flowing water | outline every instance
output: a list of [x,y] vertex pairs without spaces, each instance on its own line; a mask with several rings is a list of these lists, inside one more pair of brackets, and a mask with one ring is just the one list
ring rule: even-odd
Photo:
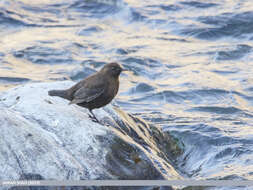
[[45,81],[73,80],[77,81],[99,69],[106,62],[117,61],[130,71],[122,73],[120,91],[114,103],[127,112],[137,115],[170,132],[181,141],[185,151],[183,155],[177,161],[178,166],[185,176],[195,179],[248,179],[253,180],[253,72],[253,4],[251,0],[222,0],[218,1],[204,0],[161,0],[157,1],[145,0],[141,1],[125,0],[45,0],[38,1],[25,0],[0,0],[0,90],[4,90],[20,84]]

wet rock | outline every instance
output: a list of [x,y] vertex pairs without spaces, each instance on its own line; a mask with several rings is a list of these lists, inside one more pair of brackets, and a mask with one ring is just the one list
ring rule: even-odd
[[0,167],[3,168],[0,172],[0,180],[35,179],[33,180],[44,179],[70,180],[93,179],[180,179],[181,177],[173,166],[174,161],[182,151],[173,138],[156,127],[148,124],[143,120],[128,114],[116,107],[109,105],[101,109],[94,110],[95,114],[102,124],[92,122],[88,116],[88,111],[81,107],[74,105],[68,105],[68,101],[57,97],[49,97],[47,94],[48,90],[55,89],[62,89],[70,87],[74,83],[70,82],[56,82],[54,83],[38,83],[28,84],[14,88],[0,94],[0,117],[1,133],[0,144],[1,148],[0,153]]

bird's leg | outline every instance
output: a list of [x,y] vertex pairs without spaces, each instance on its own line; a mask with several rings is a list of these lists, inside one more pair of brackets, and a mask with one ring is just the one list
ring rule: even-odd
[[100,123],[98,119],[96,117],[92,111],[92,110],[89,109],[89,112],[92,114],[90,115],[89,113],[89,116],[92,120],[93,121],[99,123]]

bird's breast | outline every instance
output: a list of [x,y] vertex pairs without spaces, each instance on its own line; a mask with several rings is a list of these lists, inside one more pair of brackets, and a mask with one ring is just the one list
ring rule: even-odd
[[113,96],[111,97],[114,98],[118,92],[119,86],[119,80],[117,79],[113,80],[112,80],[110,84],[108,90],[112,93],[109,93]]

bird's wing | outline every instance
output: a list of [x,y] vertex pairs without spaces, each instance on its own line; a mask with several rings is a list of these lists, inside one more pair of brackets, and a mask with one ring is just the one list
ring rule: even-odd
[[99,96],[103,93],[105,89],[104,86],[95,86],[92,88],[82,87],[79,89],[74,93],[74,97],[72,101],[68,104],[72,104],[85,103],[85,102],[87,103],[93,100]]

